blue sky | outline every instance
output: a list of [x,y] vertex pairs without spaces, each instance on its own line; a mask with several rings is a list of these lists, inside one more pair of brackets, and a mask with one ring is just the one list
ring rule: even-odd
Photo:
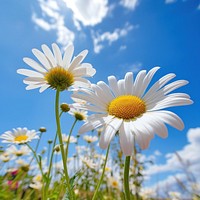
[[[169,137],[165,140],[155,137],[151,144],[149,149],[143,152],[145,156],[154,154],[156,165],[162,163],[166,168],[169,158],[164,157],[168,154],[176,151],[180,151],[196,141],[190,138],[196,138],[199,142],[200,129],[190,129],[200,127],[200,96],[198,91],[200,83],[199,73],[200,61],[199,57],[200,47],[200,0],[135,0],[107,1],[109,0],[96,1],[88,0],[83,4],[81,0],[77,0],[70,3],[65,0],[51,0],[47,1],[43,0],[34,1],[20,0],[2,0],[0,3],[0,21],[1,27],[0,36],[0,50],[1,62],[0,71],[1,77],[0,82],[1,102],[0,111],[1,115],[0,130],[1,133],[16,127],[27,127],[30,129],[37,129],[43,125],[49,130],[44,139],[48,139],[52,138],[55,131],[54,104],[55,91],[47,90],[41,94],[36,90],[26,91],[25,86],[22,81],[24,77],[16,73],[17,68],[29,68],[23,61],[23,56],[34,58],[31,52],[32,47],[40,49],[42,44],[51,45],[54,41],[63,49],[69,42],[74,42],[76,55],[83,49],[88,49],[89,51],[86,61],[91,63],[97,71],[96,75],[90,80],[94,83],[101,80],[107,82],[107,76],[114,75],[119,78],[123,78],[126,72],[131,71],[135,73],[142,69],[150,69],[155,66],[161,66],[153,81],[168,73],[173,72],[177,75],[176,79],[187,79],[190,83],[179,90],[182,92],[188,93],[194,101],[194,105],[170,109],[179,115],[185,123],[185,129],[181,132],[169,127]],[[62,120],[63,124],[63,132],[67,132],[68,126],[72,121],[72,117],[67,116]],[[69,94],[63,92],[62,97],[62,102],[70,102]],[[168,176],[171,171],[169,166],[165,171]],[[161,156],[155,155],[157,150],[160,152]],[[188,132],[192,130],[194,133],[189,136]]]

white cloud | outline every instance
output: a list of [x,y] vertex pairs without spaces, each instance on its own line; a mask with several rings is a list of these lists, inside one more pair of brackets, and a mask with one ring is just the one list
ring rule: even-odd
[[119,49],[121,51],[125,50],[127,47],[126,45],[121,45]]
[[56,32],[57,38],[57,42],[63,46],[64,48],[69,42],[73,42],[75,37],[75,36],[74,32],[69,29],[69,28],[65,26],[65,19],[64,15],[60,14],[59,10],[60,10],[56,0],[47,0],[49,1],[42,0],[38,0],[39,4],[42,11],[42,17],[38,17],[36,13],[33,13],[32,18],[33,22],[38,26],[46,31],[55,30]]
[[[180,171],[181,170],[184,168],[189,168],[187,169],[191,172],[195,170],[193,169],[200,169],[200,153],[199,155],[200,149],[200,128],[192,128],[188,130],[187,136],[189,144],[186,145],[180,150],[175,153],[170,153],[166,155],[166,159],[167,159],[165,164],[159,164],[151,166],[151,169],[149,169],[145,172],[148,174],[152,174],[150,175],[157,174],[163,172],[170,172],[168,171],[174,172],[178,170]],[[199,174],[200,176],[200,171]]]
[[169,153],[165,156],[166,158],[166,163],[162,164],[158,164],[150,165],[148,169],[145,170],[145,173],[149,179],[153,177],[153,175],[160,176],[157,174],[162,173],[171,173],[174,175],[169,175],[166,179],[159,181],[151,187],[155,188],[153,189],[160,188],[166,188],[177,189],[180,182],[184,184],[191,192],[192,188],[192,185],[195,183],[200,182],[200,156],[199,151],[200,153],[200,128],[190,128],[187,134],[188,142],[182,149],[174,153]]
[[94,0],[96,1],[90,0],[75,0],[71,1],[67,0],[62,0],[66,3],[67,7],[71,9],[73,13],[73,18],[75,22],[75,24],[79,24],[78,23],[77,21],[81,22],[84,26],[93,26],[101,22],[102,22],[103,18],[107,15],[108,9],[108,0]]
[[[94,33],[93,31],[92,34],[92,35],[94,47],[94,51],[95,53],[99,53],[104,47],[103,43],[108,42],[109,45],[123,37],[124,37],[134,28],[135,28],[134,26],[127,23],[126,23],[124,27],[122,29],[118,28],[116,29],[112,32],[105,32],[101,34],[98,32]],[[136,27],[138,27],[137,25]]]
[[166,5],[167,4],[174,3],[177,1],[175,0],[165,0]]
[[120,4],[126,8],[133,10],[134,10],[139,3],[139,0],[121,0],[120,3]]
[[131,72],[136,73],[142,69],[142,63],[140,62],[136,62],[134,63],[129,66],[128,65],[129,71],[133,71]]

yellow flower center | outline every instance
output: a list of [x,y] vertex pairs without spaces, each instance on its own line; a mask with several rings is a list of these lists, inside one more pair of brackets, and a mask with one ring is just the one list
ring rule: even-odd
[[118,118],[121,118],[127,120],[133,119],[143,114],[146,110],[146,106],[144,101],[138,97],[137,96],[127,95],[124,95],[120,96],[111,101],[108,107],[108,113]]
[[68,71],[62,67],[56,66],[58,67],[53,68],[49,71],[47,72],[45,76],[45,80],[47,81],[51,88],[55,89],[59,89],[58,88],[62,91],[69,88],[74,82],[74,78],[73,74]]
[[20,136],[16,136],[14,140],[14,141],[19,142],[25,141],[29,138],[28,137],[27,135],[18,135]]
[[14,154],[16,154],[16,156],[20,157],[21,155],[22,157],[23,153],[22,151],[18,151]]
[[114,187],[118,187],[118,182],[114,180],[112,183],[113,188]]

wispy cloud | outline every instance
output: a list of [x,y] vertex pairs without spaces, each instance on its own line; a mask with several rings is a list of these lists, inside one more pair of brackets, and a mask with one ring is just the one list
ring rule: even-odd
[[142,63],[140,62],[134,62],[134,63],[128,66],[129,71],[134,72],[132,73],[136,73],[142,69]]
[[[183,164],[188,165],[184,167],[187,167],[192,171],[196,170],[198,167],[200,170],[200,165],[199,161],[200,157],[199,153],[200,151],[200,128],[193,128],[189,130],[187,135],[189,143],[186,145],[180,150],[175,153],[170,153],[166,155],[166,162],[165,164],[157,165],[152,166],[150,170],[149,168],[146,172],[148,174],[152,174],[150,175],[157,174],[163,172],[167,172],[171,171],[171,172],[179,170],[183,168]],[[183,162],[182,164],[180,161],[180,157],[181,158]],[[200,171],[199,174],[200,176]]]
[[174,3],[178,0],[165,0],[165,3],[168,4]]
[[56,32],[57,38],[57,42],[61,44],[62,46],[66,46],[69,42],[73,42],[75,37],[75,33],[71,30],[65,25],[65,16],[61,14],[60,14],[59,10],[60,11],[59,7],[56,1],[54,0],[50,0],[46,1],[44,0],[40,0],[38,1],[42,12],[41,16],[39,16],[34,12],[32,15],[32,21],[39,27],[45,30],[46,31],[55,30]]
[[[94,48],[94,52],[99,53],[106,46],[110,45],[121,38],[126,37],[131,30],[139,26],[134,26],[127,22],[122,28],[113,28],[113,31],[96,31],[95,26],[103,22],[107,18],[111,17],[116,4],[108,4],[108,0],[99,0],[95,1],[89,0],[84,1],[80,0],[69,1],[65,0],[60,0],[59,2],[55,0],[38,0],[40,10],[36,9],[34,11],[32,14],[32,20],[36,26],[46,31],[55,31],[57,37],[56,41],[62,46],[64,47],[70,42],[74,42],[75,38],[79,38],[84,35],[84,40],[91,39],[90,37],[92,37]],[[132,9],[137,5],[138,1],[133,0],[131,1],[124,1],[124,0],[120,2],[125,8]],[[124,44],[119,47],[119,51],[126,49],[126,44]],[[91,34],[85,34],[89,31],[87,30],[91,31]]]
[[94,47],[94,52],[96,53],[100,53],[100,51],[105,47],[103,46],[107,43],[110,45],[114,42],[118,40],[123,37],[127,36],[128,33],[135,28],[139,26],[135,26],[128,24],[130,23],[126,23],[124,27],[120,29],[120,28],[115,29],[113,32],[105,32],[101,34],[98,32],[96,32],[92,31],[92,35]]
[[139,3],[139,0],[121,0],[120,3],[121,5],[128,9],[133,10],[134,10]]
[[156,189],[157,188],[167,188],[168,190],[173,189],[178,191],[178,188],[180,191],[180,183],[184,183],[188,190],[187,194],[188,192],[194,190],[192,188],[195,183],[200,181],[200,173],[199,168],[200,170],[200,165],[199,161],[200,157],[199,153],[200,151],[200,128],[190,128],[187,134],[188,142],[182,149],[174,153],[170,153],[165,156],[166,160],[167,161],[163,164],[156,164],[152,165],[146,169],[144,173],[147,175],[148,179],[152,178],[153,176],[154,175],[159,176],[159,174],[164,173],[170,174],[172,175],[168,175],[168,177],[163,180],[158,181],[156,184],[152,185],[152,188]]
[[97,1],[89,0],[84,0],[86,1],[80,0],[69,1],[67,0],[63,0],[66,4],[66,6],[72,10],[73,14],[73,18],[76,25],[80,28],[79,23],[80,22],[85,26],[93,26],[98,24],[101,23],[107,14],[108,10],[108,0],[95,0]]

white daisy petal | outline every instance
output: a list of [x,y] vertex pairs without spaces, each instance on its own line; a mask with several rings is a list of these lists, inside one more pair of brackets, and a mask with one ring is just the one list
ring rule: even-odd
[[39,88],[44,85],[42,84],[38,85],[28,85],[26,88],[26,90],[30,90],[34,89]]
[[47,70],[44,68],[39,64],[35,61],[29,58],[25,57],[24,59],[23,57],[23,61],[28,65],[34,69],[41,73],[46,73]]
[[91,84],[90,81],[84,78],[78,77],[74,77],[75,82],[73,86],[74,87],[76,88],[77,87],[89,88]]
[[189,105],[193,103],[194,102],[190,99],[186,98],[171,98],[166,97],[163,101],[159,102],[159,103],[149,110],[150,111],[160,110],[166,108],[177,106]]
[[119,95],[121,95],[125,94],[125,90],[126,92],[125,87],[125,80],[120,80],[118,81]]
[[107,94],[106,97],[110,100],[108,101],[112,101],[114,97],[113,94],[112,94],[110,89],[106,83],[102,81],[99,81],[97,84],[102,90],[103,91]]
[[116,119],[114,119],[108,124],[106,126],[105,130],[101,133],[100,138],[99,145],[102,149],[106,149],[110,143],[110,142],[114,136],[115,134],[118,130],[122,123],[122,120],[118,119],[114,118]]
[[50,87],[49,85],[45,84],[40,88],[39,92],[41,93],[45,90]]
[[48,60],[44,54],[40,51],[37,49],[32,49],[32,51],[33,53],[40,62],[47,70],[51,69],[51,67]]
[[83,51],[79,53],[77,57],[80,56],[82,57],[82,60],[80,61],[81,63],[86,56],[87,56],[88,52],[88,50],[83,50]]
[[65,63],[65,67],[68,68],[69,65],[72,59],[72,57],[74,52],[74,48],[73,44],[69,44],[71,45],[68,45],[65,51],[63,59],[63,63]]
[[155,67],[149,71],[145,77],[143,83],[140,87],[141,87],[140,92],[141,93],[137,95],[139,96],[143,96],[144,93],[148,86],[154,75],[157,71],[157,70],[161,68],[159,67]]
[[140,97],[141,91],[141,86],[146,75],[146,70],[143,70],[139,72],[135,79],[134,85],[132,93],[133,94]]
[[74,72],[72,71],[79,65],[83,58],[84,57],[80,55],[80,56],[75,57],[72,62],[68,69],[70,72]]
[[125,79],[125,93],[128,94],[132,94],[133,86],[133,73],[131,72],[127,73],[126,72]]
[[133,152],[134,146],[134,136],[131,131],[130,128],[130,123],[125,121],[124,121],[119,129],[120,139],[120,143],[122,150],[122,151],[125,156],[131,156]]
[[162,111],[157,111],[152,113],[159,119],[165,123],[166,123],[179,130],[183,130],[184,128],[184,124],[182,120],[179,116],[172,112],[171,111],[161,110]]
[[108,104],[110,101],[110,95],[106,93],[105,94],[101,87],[98,86],[100,85],[92,85],[92,88],[95,92],[97,96],[98,97],[102,97],[101,101],[103,101],[101,102],[105,104],[103,105],[108,105]]
[[17,72],[19,74],[31,77],[43,78],[43,75],[40,73],[32,70],[24,69],[18,69]]
[[58,66],[63,66],[63,64],[62,55],[60,50],[58,46],[56,45],[58,44],[53,43],[52,46],[53,52],[57,62]]
[[44,53],[51,64],[51,67],[56,67],[57,65],[56,61],[53,54],[47,45],[44,44],[41,46]]
[[97,71],[93,68],[87,68],[80,66],[82,67],[79,67],[73,70],[73,73],[75,77],[78,77],[83,76],[88,77],[93,76],[96,72]]
[[156,91],[161,88],[168,82],[176,76],[175,74],[171,73],[172,74],[168,74],[161,78],[154,84],[153,85],[146,93],[143,98],[146,102],[147,100],[148,102],[149,98],[151,98],[153,94],[155,94]]
[[109,76],[108,78],[109,86],[112,90],[115,96],[119,96],[120,94],[118,86],[117,81],[115,76]]

